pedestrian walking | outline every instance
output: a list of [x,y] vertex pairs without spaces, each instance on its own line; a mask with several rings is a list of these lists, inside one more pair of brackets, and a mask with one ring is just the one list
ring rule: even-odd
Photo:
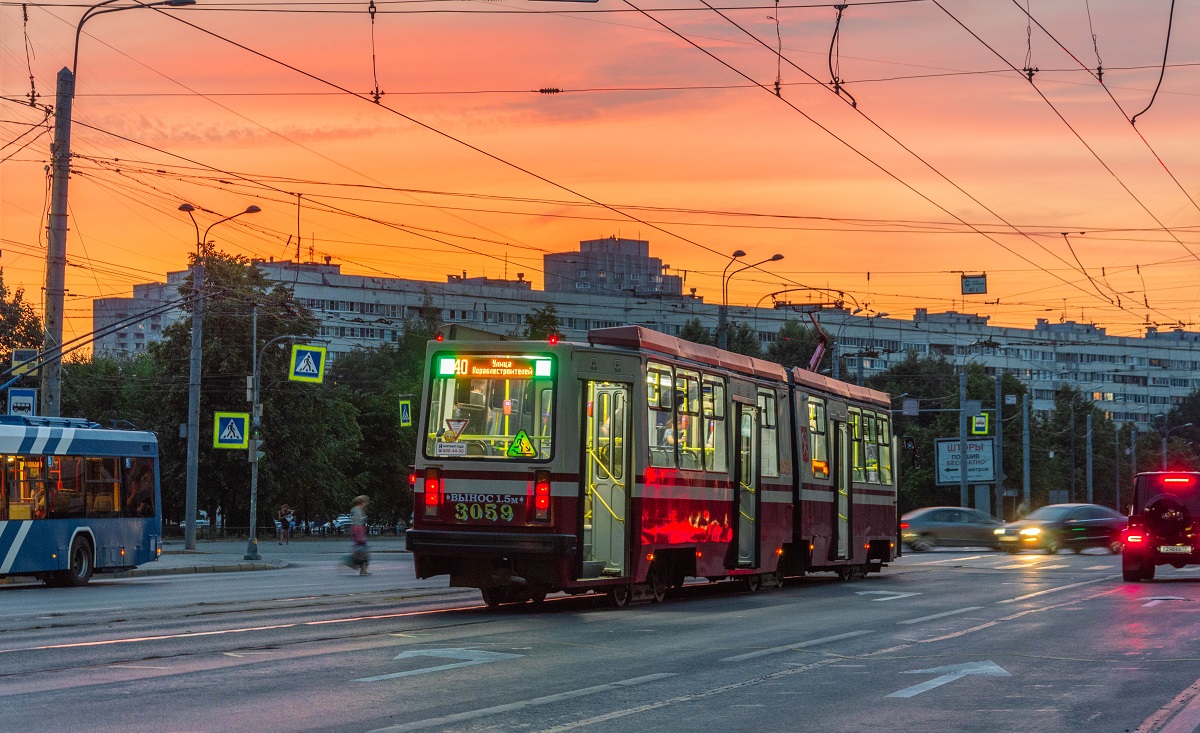
[[360,577],[371,575],[368,568],[370,558],[367,543],[367,520],[366,507],[369,500],[367,496],[361,495],[354,499],[351,514],[351,534],[352,544],[350,554],[346,560],[346,564],[353,569],[358,569]]
[[294,511],[288,504],[284,503],[279,510],[277,514],[278,530],[278,541],[281,545],[286,543],[290,544],[290,537],[292,524],[294,517]]

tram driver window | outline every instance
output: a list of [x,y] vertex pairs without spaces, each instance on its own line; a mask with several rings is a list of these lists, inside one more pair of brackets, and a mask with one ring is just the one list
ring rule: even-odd
[[647,372],[647,429],[649,466],[675,468],[676,462],[674,443],[675,425],[674,421],[673,402],[674,387],[671,369],[664,365],[650,363]]
[[824,479],[829,477],[827,422],[826,420],[825,401],[810,396],[807,400],[809,424],[809,435],[811,454],[811,469],[813,477]]

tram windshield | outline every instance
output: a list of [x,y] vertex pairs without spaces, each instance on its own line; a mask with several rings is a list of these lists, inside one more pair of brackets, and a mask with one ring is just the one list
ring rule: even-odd
[[546,355],[466,355],[436,354],[433,359],[426,428],[425,453],[426,458],[473,458],[499,460],[546,460],[551,458],[555,392],[554,359]]

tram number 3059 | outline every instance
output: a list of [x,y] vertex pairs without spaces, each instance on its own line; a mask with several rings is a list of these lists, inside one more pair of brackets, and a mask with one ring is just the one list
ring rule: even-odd
[[512,522],[515,517],[514,505],[524,504],[524,497],[516,496],[486,494],[482,495],[468,494],[447,494],[447,503],[453,504],[455,517],[459,521],[473,520],[478,521],[483,520],[493,522]]

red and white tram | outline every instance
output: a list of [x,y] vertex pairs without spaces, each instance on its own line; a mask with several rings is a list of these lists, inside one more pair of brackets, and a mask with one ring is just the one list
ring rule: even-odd
[[451,341],[429,343],[415,473],[415,521],[407,536],[418,578],[449,574],[451,586],[480,588],[488,605],[541,599],[552,591],[607,593],[618,607],[635,598],[661,599],[666,590],[692,577],[741,580],[753,589],[810,571],[834,571],[844,578],[878,570],[894,558],[897,526],[895,451],[887,394],[687,341],[635,326],[591,330],[587,343]]

